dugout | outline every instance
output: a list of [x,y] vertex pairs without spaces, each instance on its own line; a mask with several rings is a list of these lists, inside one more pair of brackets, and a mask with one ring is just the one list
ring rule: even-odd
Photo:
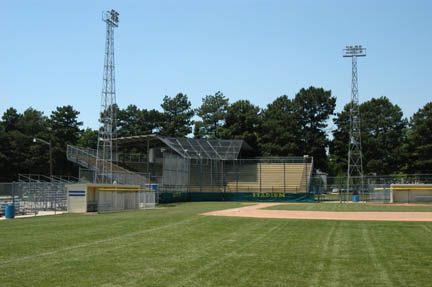
[[86,183],[80,184],[72,184],[66,185],[67,193],[67,212],[72,213],[101,212],[110,212],[143,208],[142,202],[148,202],[143,200],[143,196],[155,196],[154,192],[141,189],[139,185],[100,184]]
[[391,184],[390,201],[392,203],[432,203],[432,184]]

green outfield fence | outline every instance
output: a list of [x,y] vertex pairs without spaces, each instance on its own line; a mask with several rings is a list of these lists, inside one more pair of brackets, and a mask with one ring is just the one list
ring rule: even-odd
[[165,203],[197,201],[244,201],[267,202],[314,202],[314,194],[310,193],[290,193],[268,192],[159,192],[158,197],[159,203]]

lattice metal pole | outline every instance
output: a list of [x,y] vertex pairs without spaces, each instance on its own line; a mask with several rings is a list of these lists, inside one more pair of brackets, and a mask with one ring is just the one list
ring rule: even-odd
[[360,190],[360,195],[363,195],[363,173],[362,160],[361,137],[361,130],[359,106],[358,87],[357,61],[357,57],[362,57],[366,56],[366,48],[358,45],[354,46],[346,46],[343,57],[352,57],[352,79],[350,111],[350,125],[348,149],[347,187],[347,202],[349,199],[350,190],[354,188],[353,192]]
[[102,19],[106,24],[106,40],[104,66],[103,84],[101,97],[100,124],[98,134],[98,140],[95,170],[95,177],[94,181],[98,183],[113,183],[113,168],[112,164],[115,159],[116,153],[116,143],[113,143],[113,138],[115,138],[116,124],[116,116],[115,112],[116,104],[115,77],[114,44],[114,28],[118,27],[119,17],[118,19],[119,13],[112,9],[113,10],[103,12]]

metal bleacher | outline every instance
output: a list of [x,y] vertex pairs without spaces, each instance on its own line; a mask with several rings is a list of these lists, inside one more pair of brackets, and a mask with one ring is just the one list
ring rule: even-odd
[[[82,148],[70,145],[67,145],[67,159],[81,166],[89,169],[94,172],[96,169],[96,150],[87,148]],[[110,175],[111,181],[120,184],[146,185],[149,181],[147,176],[131,171],[113,163],[110,163],[112,167],[112,174]]]
[[244,165],[238,168],[238,173],[237,178],[233,179],[227,183],[227,191],[232,192],[256,192],[260,191],[273,192],[302,193],[307,192],[307,183],[310,179],[311,171],[313,167],[312,164],[298,163],[258,163],[254,164]]

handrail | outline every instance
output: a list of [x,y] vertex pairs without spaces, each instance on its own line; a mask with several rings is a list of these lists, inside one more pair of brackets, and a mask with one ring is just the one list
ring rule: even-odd
[[[94,150],[86,148],[82,149],[68,144],[67,149],[67,157],[68,159],[84,166],[83,162],[85,163],[85,167],[89,167],[92,171],[96,169],[96,156]],[[127,183],[137,183],[148,182],[147,178],[113,163],[114,162],[108,162],[115,170],[111,175],[113,180],[120,180],[124,178]],[[118,176],[121,172],[124,176],[122,177]],[[76,155],[82,155],[81,158]],[[124,177],[128,177],[127,179]]]

